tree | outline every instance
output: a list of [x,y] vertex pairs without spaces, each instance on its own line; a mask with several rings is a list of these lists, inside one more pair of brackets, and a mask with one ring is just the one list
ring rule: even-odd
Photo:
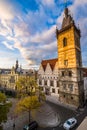
[[23,112],[24,111],[28,112],[29,116],[29,123],[31,120],[30,119],[31,111],[40,107],[40,102],[39,104],[38,97],[36,96],[29,96],[27,97],[26,97],[20,100],[17,105],[16,108],[16,113]]
[[36,95],[38,96],[39,102],[41,101],[45,101],[46,98],[45,95],[37,84],[37,83],[34,77],[33,77],[25,76],[27,77],[23,77],[19,78],[17,82],[16,83],[18,94],[17,93],[18,97],[32,96],[33,94],[33,96]]
[[1,93],[0,94],[0,124],[5,121],[7,120],[7,114],[9,111],[10,106],[11,108],[11,103],[6,103],[6,98],[5,94]]
[[0,92],[0,103],[5,103],[6,99],[6,98],[5,94]]
[[27,76],[19,78],[17,82],[16,83],[18,94],[20,97],[23,96],[29,95],[27,96],[32,95],[34,95],[36,91],[37,85],[36,80],[32,77]]

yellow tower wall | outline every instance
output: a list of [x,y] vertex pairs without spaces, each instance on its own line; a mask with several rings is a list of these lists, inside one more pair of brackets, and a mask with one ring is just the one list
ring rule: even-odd
[[[61,32],[58,36],[58,67],[61,68],[66,68],[66,66],[64,64],[64,60],[68,60],[68,63],[67,68],[71,68],[76,67],[76,59],[75,44],[74,31],[74,27],[72,27],[70,28],[65,31]],[[67,38],[67,46],[63,47],[63,39],[64,37]]]

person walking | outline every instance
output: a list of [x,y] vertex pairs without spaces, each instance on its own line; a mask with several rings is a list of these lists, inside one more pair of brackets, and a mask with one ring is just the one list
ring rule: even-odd
[[15,123],[13,123],[13,130],[15,130]]

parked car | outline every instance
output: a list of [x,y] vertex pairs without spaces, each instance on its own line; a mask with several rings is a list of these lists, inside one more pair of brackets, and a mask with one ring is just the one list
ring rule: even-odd
[[63,124],[63,128],[67,130],[69,130],[74,127],[77,123],[77,121],[74,117],[72,118],[71,118],[64,122],[66,123]]
[[23,128],[23,130],[37,130],[38,124],[36,121],[33,121],[27,125],[26,124]]

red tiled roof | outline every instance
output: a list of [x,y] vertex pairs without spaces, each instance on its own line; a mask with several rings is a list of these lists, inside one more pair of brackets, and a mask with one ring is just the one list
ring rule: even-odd
[[58,60],[57,58],[55,59],[42,60],[41,64],[42,64],[44,70],[44,72],[48,63],[50,64],[52,70],[53,70],[55,65]]

